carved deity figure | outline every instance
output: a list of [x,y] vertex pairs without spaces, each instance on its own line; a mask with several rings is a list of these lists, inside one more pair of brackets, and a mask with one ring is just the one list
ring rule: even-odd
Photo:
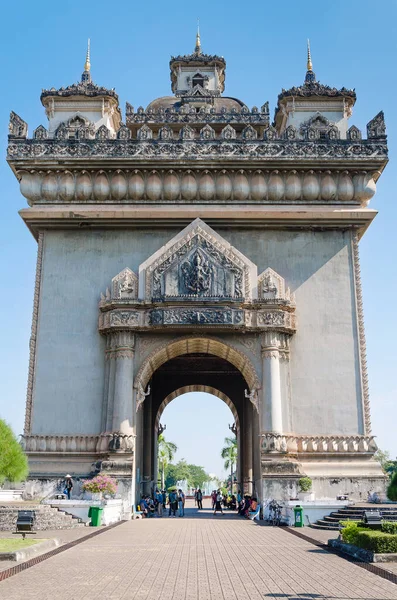
[[267,294],[273,294],[276,296],[278,292],[278,289],[271,275],[270,274],[266,274],[262,282],[262,292],[264,295]]
[[134,281],[131,273],[127,272],[124,281],[121,283],[120,288],[120,293],[129,294],[129,295],[134,293]]
[[205,295],[210,290],[211,284],[211,276],[213,272],[213,268],[203,253],[199,249],[190,257],[191,258],[182,265],[181,270],[185,289],[197,295]]

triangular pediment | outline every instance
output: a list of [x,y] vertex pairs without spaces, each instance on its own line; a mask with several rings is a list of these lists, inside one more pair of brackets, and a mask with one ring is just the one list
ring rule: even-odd
[[257,298],[257,266],[203,221],[197,218],[143,263],[139,266],[139,297],[147,301],[173,299],[190,300],[212,299],[248,300]]

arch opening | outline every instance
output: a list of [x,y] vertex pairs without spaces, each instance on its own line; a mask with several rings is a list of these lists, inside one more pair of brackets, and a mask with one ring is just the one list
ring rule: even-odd
[[[147,389],[146,394],[137,413],[137,427],[136,462],[140,476],[141,491],[149,493],[158,485],[158,466],[157,461],[159,425],[164,411],[172,401],[189,392],[204,392],[222,400],[230,409],[236,428],[239,460],[236,470],[236,480],[244,491],[249,492],[255,487],[254,481],[259,477],[260,469],[259,415],[251,399],[247,394],[247,389],[256,389],[257,381],[256,374],[252,365],[245,355],[221,342],[207,338],[185,339],[164,346],[149,356],[138,374],[139,384]],[[195,427],[195,410],[200,410],[199,406],[193,407],[183,426],[187,429]],[[227,437],[234,435],[227,426],[227,422],[221,435],[220,444]],[[210,409],[207,419],[211,419]]]

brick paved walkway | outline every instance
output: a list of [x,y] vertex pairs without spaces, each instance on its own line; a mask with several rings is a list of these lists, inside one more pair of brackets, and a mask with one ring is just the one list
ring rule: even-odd
[[0,597],[9,600],[69,600],[74,597],[83,600],[96,600],[101,597],[110,600],[213,600],[262,600],[266,599],[307,600],[397,600],[397,586],[369,572],[288,533],[281,528],[263,527],[231,515],[212,517],[208,510],[198,519],[195,509],[189,509],[185,518],[150,519],[128,522],[68,550],[0,583]]

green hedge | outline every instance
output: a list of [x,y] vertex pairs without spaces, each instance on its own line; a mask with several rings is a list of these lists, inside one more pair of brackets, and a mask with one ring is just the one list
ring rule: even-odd
[[355,545],[361,548],[372,551],[375,553],[397,553],[397,535],[382,532],[380,531],[362,530],[357,533]]
[[393,522],[383,521],[382,522],[381,530],[386,533],[395,534],[396,536],[397,532],[397,522]]
[[343,528],[341,534],[344,542],[378,553],[397,553],[397,523],[383,521],[381,527],[382,531],[371,529],[365,526],[364,522],[342,521]]

